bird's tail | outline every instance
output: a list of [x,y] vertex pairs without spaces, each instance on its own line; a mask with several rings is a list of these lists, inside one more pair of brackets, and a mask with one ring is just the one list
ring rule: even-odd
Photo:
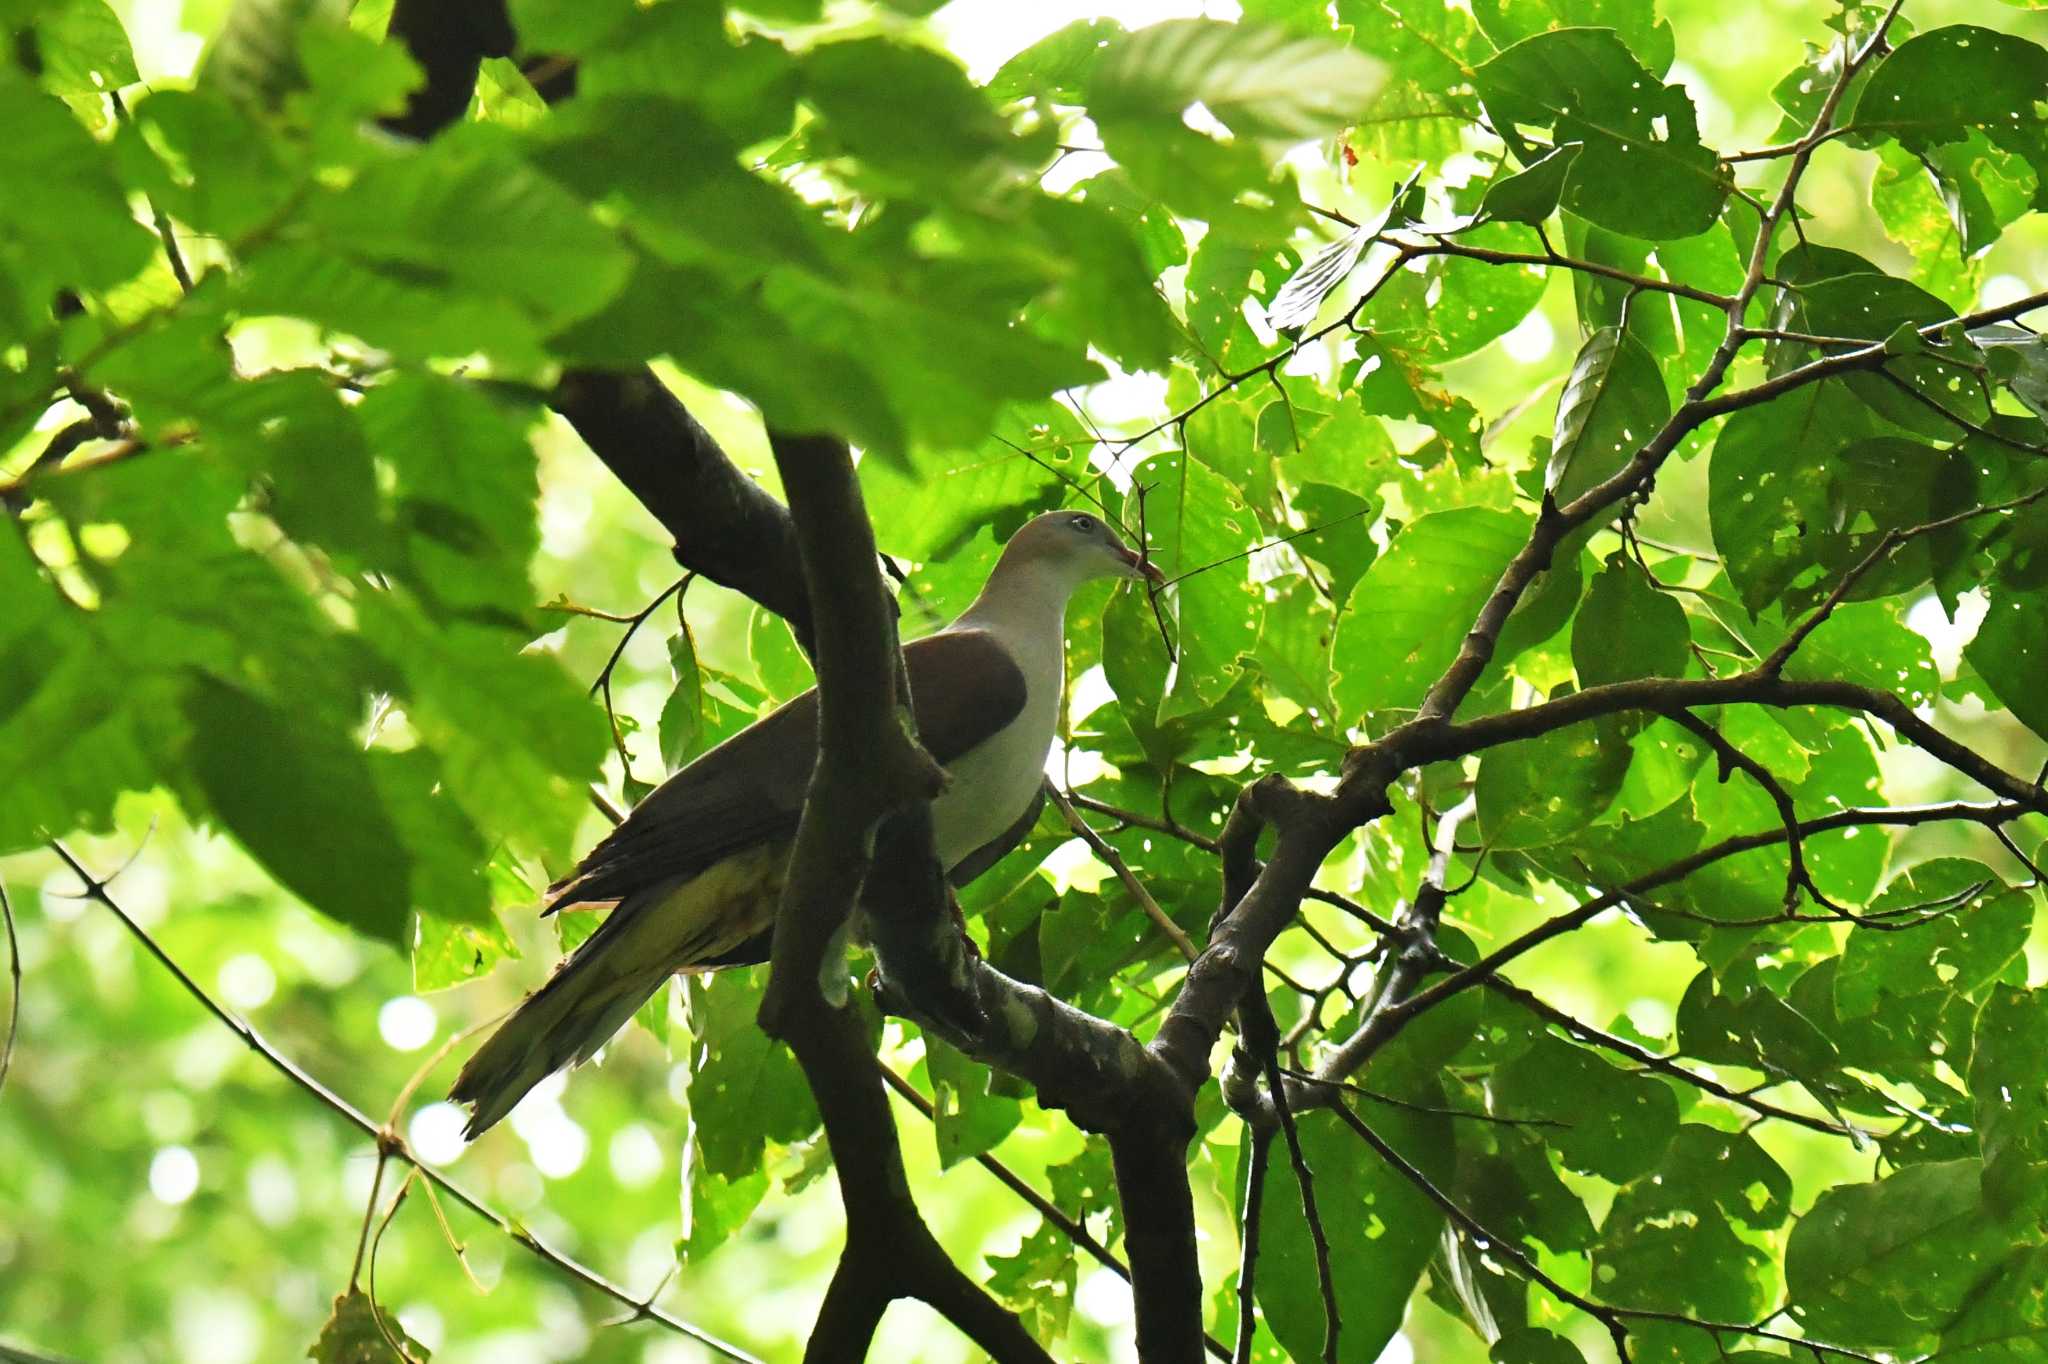
[[[672,973],[673,967],[663,962],[623,964],[611,950],[616,939],[601,930],[579,946],[538,990],[523,1001],[464,1066],[449,1094],[453,1101],[474,1106],[464,1133],[470,1141],[502,1119],[535,1085],[561,1068],[589,1060],[632,1016]],[[628,910],[624,903],[613,914]]]
[[464,1066],[449,1094],[452,1100],[474,1106],[464,1134],[471,1140],[503,1118],[534,1085],[565,1066],[589,1060],[673,973],[766,958],[754,948],[772,923],[788,853],[786,842],[762,844],[731,857],[693,877],[659,882],[624,897],[599,928],[569,955],[540,989],[527,998]]

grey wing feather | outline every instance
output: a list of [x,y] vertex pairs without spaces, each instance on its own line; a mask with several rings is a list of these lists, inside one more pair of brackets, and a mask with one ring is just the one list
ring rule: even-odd
[[[571,875],[551,886],[545,912],[576,904],[618,900],[656,882],[695,875],[741,850],[794,835],[817,752],[817,697],[809,690],[678,771],[634,808],[627,818],[588,854]],[[1025,679],[1010,653],[985,631],[942,631],[904,647],[920,738],[935,759],[946,765],[1009,724],[1024,707]]]
[[550,887],[547,913],[574,904],[617,900],[656,882],[694,875],[747,848],[794,834],[816,752],[816,693],[807,691],[680,770],[634,807],[629,816],[585,857],[572,874]]

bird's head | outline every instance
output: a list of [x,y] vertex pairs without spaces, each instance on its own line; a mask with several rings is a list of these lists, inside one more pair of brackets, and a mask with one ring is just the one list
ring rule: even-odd
[[1004,559],[1025,561],[1051,568],[1075,584],[1102,577],[1123,577],[1162,582],[1158,568],[1131,549],[1103,518],[1089,511],[1065,510],[1038,515],[1018,530],[1005,547]]

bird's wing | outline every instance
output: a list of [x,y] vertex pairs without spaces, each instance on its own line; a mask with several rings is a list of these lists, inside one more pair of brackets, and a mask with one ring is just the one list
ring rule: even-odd
[[[610,902],[661,881],[694,875],[746,848],[794,834],[817,753],[817,696],[809,690],[678,771],[634,808],[627,818],[589,853],[572,874],[550,888],[547,912],[573,904]],[[920,740],[938,762],[947,764],[1007,726],[1024,707],[1025,679],[1013,657],[991,634],[975,630],[943,631],[904,646]]]

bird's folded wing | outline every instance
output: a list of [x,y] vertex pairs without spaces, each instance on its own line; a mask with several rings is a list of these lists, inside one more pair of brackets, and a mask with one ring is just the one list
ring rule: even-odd
[[[613,901],[662,881],[695,875],[737,852],[794,834],[817,753],[817,692],[807,691],[683,768],[653,792],[565,878],[549,889],[548,912],[574,904]],[[945,631],[910,643],[904,648],[920,739],[938,763],[946,765],[1006,727],[1024,707],[1025,679],[1014,658],[994,637],[980,630]]]

